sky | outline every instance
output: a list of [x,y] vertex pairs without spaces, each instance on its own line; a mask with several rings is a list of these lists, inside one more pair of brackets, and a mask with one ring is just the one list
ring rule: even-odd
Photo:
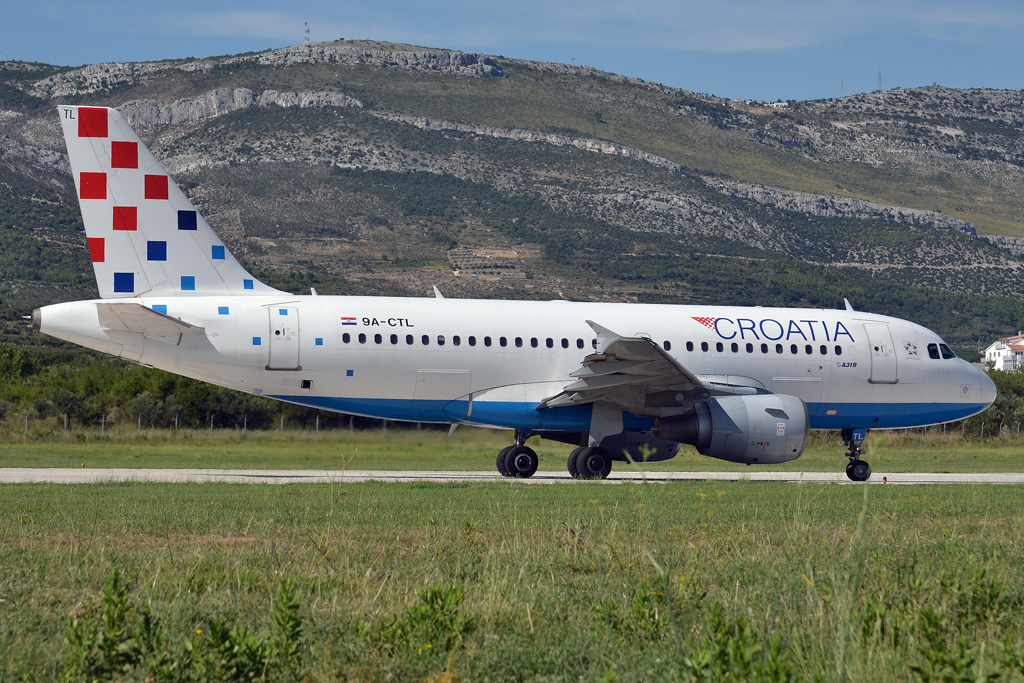
[[1024,88],[1024,2],[1017,0],[586,0],[493,2],[464,0],[430,3],[413,0],[373,0],[369,3],[310,0],[271,3],[264,0],[177,0],[173,2],[20,0],[0,0],[0,48],[8,59],[67,65],[222,55],[294,45],[303,40],[303,22],[309,22],[311,40],[370,39],[479,52],[533,60],[580,64],[721,97],[765,100],[830,98],[875,90],[881,70],[882,88],[926,86]]

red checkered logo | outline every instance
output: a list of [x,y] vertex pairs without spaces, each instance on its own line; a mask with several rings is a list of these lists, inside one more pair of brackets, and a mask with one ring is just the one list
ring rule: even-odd
[[692,319],[712,330],[716,329],[715,328],[715,324],[716,318],[712,317],[692,317]]

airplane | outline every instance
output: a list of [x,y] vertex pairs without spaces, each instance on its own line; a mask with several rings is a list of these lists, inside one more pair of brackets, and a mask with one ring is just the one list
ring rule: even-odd
[[256,395],[314,408],[391,420],[512,429],[512,443],[497,454],[495,467],[503,476],[525,478],[537,472],[538,456],[525,441],[534,435],[575,445],[566,462],[570,475],[583,479],[607,478],[615,461],[668,460],[686,443],[705,456],[748,465],[786,463],[804,453],[811,429],[842,431],[849,479],[864,482],[871,475],[861,447],[868,430],[915,427],[958,421],[983,411],[995,401],[996,387],[984,371],[957,357],[937,334],[913,322],[859,311],[791,308],[445,299],[435,287],[433,298],[298,295],[271,288],[247,273],[123,117],[114,108],[58,106],[100,298],[45,306],[32,312],[33,330],[129,361]]

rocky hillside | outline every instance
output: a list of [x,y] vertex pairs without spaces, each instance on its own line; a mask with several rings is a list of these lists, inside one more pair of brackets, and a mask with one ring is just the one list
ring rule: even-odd
[[981,337],[1017,330],[1024,321],[1022,263],[1024,228],[1024,92],[935,88],[890,91],[770,108],[703,95],[592,69],[385,43],[348,41],[197,60],[93,65],[78,69],[14,62],[0,63],[0,297],[17,309],[94,292],[55,104],[70,103],[118,106],[242,260],[268,280],[292,289],[425,295],[434,284],[450,295],[835,306],[846,296],[863,308],[915,319],[937,328],[965,349]]

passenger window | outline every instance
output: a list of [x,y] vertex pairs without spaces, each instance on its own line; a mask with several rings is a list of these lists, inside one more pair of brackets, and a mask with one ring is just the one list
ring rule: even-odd
[[754,348],[752,343],[747,343],[746,346],[746,352],[749,353],[753,353]]
[[593,338],[591,341],[591,345],[593,349],[597,349],[597,338]]
[[413,345],[414,343],[414,336],[410,334],[406,335],[406,341],[407,345]]
[[582,338],[578,338],[576,342],[577,348],[579,349],[583,349],[584,347],[584,342]]
[[798,353],[798,346],[795,344],[791,344],[790,350],[792,355],[793,353],[794,355]]
[[358,336],[358,340],[360,344],[365,344],[367,339],[365,334],[361,332]]
[[842,348],[840,345],[836,345],[834,348],[835,355],[837,356],[841,356],[842,354]]
[[567,338],[562,338],[561,340],[561,344],[562,348],[566,349],[569,348],[569,342]]
[[457,346],[461,345],[461,340],[460,336],[456,335],[452,337],[452,341],[453,345]]
[[350,334],[348,333],[344,333],[342,337],[343,342],[346,344],[350,343],[351,339]]
[[688,352],[692,352],[694,350],[694,346],[692,341],[687,341],[686,344],[686,349]]
[[763,343],[761,345],[761,350],[762,354],[767,354],[769,351],[768,345]]
[[663,343],[663,348],[667,351],[671,351],[671,342],[667,340]]
[[934,343],[930,343],[932,344],[928,344],[928,351],[930,359],[940,359],[940,354],[938,349],[938,345]]
[[957,357],[947,345],[943,343],[944,344],[940,344],[940,348],[942,355],[943,359],[953,359]]
[[547,348],[553,348],[554,344],[552,338],[547,338],[545,343]]
[[531,345],[534,349],[538,347],[538,342],[537,338],[531,338]]
[[709,350],[709,346],[707,342],[702,342],[701,345],[701,349],[703,352],[707,352]]
[[421,340],[422,345],[427,346],[429,345],[430,341],[429,336],[427,335],[422,335]]
[[391,334],[390,337],[390,341],[392,345],[397,345],[399,340],[398,339],[398,335],[396,334]]
[[813,353],[813,349],[811,345],[807,344],[806,346],[805,344],[805,350],[806,354],[810,355]]
[[721,352],[724,350],[724,346],[721,342],[717,342],[719,343],[716,343],[716,350],[717,352]]
[[783,354],[784,350],[784,348],[782,344],[776,344],[776,353],[779,354]]
[[493,344],[492,343],[491,337],[485,335],[484,342],[485,347],[489,347]]
[[468,342],[469,346],[475,346],[476,344],[476,338],[475,336],[472,336],[468,337]]
[[507,345],[507,339],[504,337],[500,337],[499,342],[500,346],[502,347],[506,347]]
[[826,345],[821,345],[820,347],[820,351],[821,355],[825,356],[828,354],[828,350]]
[[383,339],[382,335],[378,333],[374,335],[374,342],[377,344],[381,344],[383,340]]
[[522,338],[516,336],[515,341],[515,345],[517,348],[521,348],[523,346],[523,342]]
[[438,335],[437,338],[437,344],[442,347],[445,343],[445,337],[442,335]]
[[737,343],[733,342],[732,344],[731,342],[731,350],[733,353],[737,353],[739,349],[739,345]]

